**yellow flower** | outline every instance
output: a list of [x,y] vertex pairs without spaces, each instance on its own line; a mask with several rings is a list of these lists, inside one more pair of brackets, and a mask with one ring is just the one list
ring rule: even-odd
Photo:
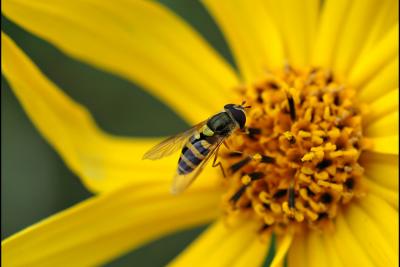
[[221,154],[221,160],[233,170],[241,170],[224,179],[216,169],[208,168],[188,191],[178,196],[169,195],[170,175],[176,167],[176,158],[170,158],[157,162],[141,161],[142,154],[160,140],[115,137],[102,132],[95,124],[85,108],[76,103],[45,77],[9,37],[2,33],[2,71],[31,120],[41,133],[88,188],[98,195],[32,226],[5,240],[2,245],[2,263],[6,266],[76,266],[99,265],[164,234],[215,220],[211,227],[172,262],[170,266],[260,266],[263,262],[273,233],[277,234],[277,251],[271,266],[279,266],[287,253],[289,266],[396,266],[398,254],[398,28],[397,1],[364,1],[328,0],[321,6],[318,0],[292,1],[204,1],[229,43],[239,69],[238,74],[192,29],[166,8],[152,1],[98,0],[67,1],[4,0],[1,5],[5,16],[29,31],[48,41],[71,56],[140,84],[193,124],[210,116],[226,104],[244,99],[253,105],[248,115],[251,137],[235,135],[231,139],[232,147],[247,153],[262,154],[238,161],[235,154]]

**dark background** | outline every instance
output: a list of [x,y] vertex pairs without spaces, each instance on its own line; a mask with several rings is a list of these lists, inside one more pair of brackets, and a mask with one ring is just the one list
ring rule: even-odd
[[[46,217],[71,206],[91,196],[91,193],[84,188],[77,177],[67,168],[59,156],[39,134],[27,117],[3,76],[1,82],[1,176],[1,235],[3,239]],[[46,42],[26,32],[2,16],[2,28],[30,57],[47,76],[72,97],[89,109],[100,127],[110,133],[123,136],[162,136],[172,134],[189,126],[181,118],[162,103],[145,92],[138,86],[120,78],[70,58]],[[146,245],[106,265],[108,266],[163,266],[182,250],[204,230],[206,226],[186,231],[176,233]],[[201,4],[197,1],[179,0],[181,1],[163,0],[162,4],[166,5],[187,21],[196,29],[233,65],[233,60],[225,41],[214,22]]]

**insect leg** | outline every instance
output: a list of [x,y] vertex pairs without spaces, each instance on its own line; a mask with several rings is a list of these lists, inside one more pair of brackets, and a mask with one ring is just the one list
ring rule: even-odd
[[250,131],[248,127],[243,128],[245,129],[239,130],[237,132],[238,134],[245,135],[249,135],[250,133]]
[[230,148],[228,144],[227,145],[226,141],[223,141],[224,146],[229,150],[230,150]]
[[238,155],[240,154],[244,154],[242,153],[244,152],[238,151],[231,150],[227,143],[224,141],[223,142],[224,146],[229,150],[230,150],[231,153],[234,153]]
[[219,149],[219,147],[218,147],[215,153],[214,159],[213,160],[212,167],[216,167],[219,166],[221,170],[224,177],[224,178],[226,177],[225,172],[225,171],[222,164],[221,163],[221,162],[216,163],[218,162],[216,162],[217,160]]

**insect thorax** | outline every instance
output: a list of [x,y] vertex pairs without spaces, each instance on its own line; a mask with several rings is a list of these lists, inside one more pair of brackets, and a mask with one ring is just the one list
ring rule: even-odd
[[237,127],[236,123],[235,123],[229,115],[225,112],[222,112],[215,115],[208,120],[207,124],[208,128],[216,134],[219,135],[229,135],[235,127]]

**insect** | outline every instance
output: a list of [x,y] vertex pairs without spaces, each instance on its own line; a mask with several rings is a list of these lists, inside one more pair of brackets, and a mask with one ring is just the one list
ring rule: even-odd
[[181,154],[179,159],[176,173],[173,182],[171,190],[172,194],[177,194],[183,191],[196,179],[212,156],[215,155],[213,163],[213,167],[220,166],[225,177],[224,170],[220,162],[216,163],[219,147],[223,143],[227,146],[224,140],[237,130],[245,131],[246,115],[245,110],[251,106],[244,106],[245,102],[239,105],[233,104],[229,104],[225,105],[223,110],[204,121],[179,134],[170,137],[157,145],[144,154],[143,159],[156,160],[173,154],[176,150],[181,149]]

